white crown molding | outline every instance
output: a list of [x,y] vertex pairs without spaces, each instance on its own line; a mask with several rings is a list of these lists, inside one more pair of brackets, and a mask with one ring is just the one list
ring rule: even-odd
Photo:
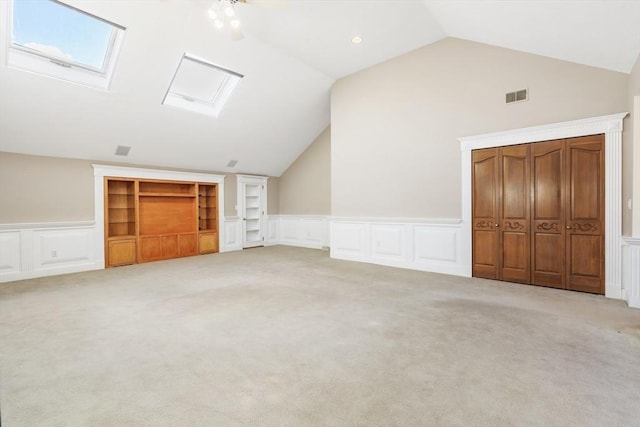
[[550,124],[485,134],[458,138],[461,150],[466,151],[477,149],[512,145],[557,139],[590,135],[612,132],[622,132],[622,121],[629,113],[626,112],[609,115]]
[[99,177],[114,177],[144,179],[154,179],[178,181],[188,181],[214,183],[223,183],[226,176],[224,175],[213,174],[194,172],[164,170],[117,166],[96,164],[92,164],[94,171],[94,176]]

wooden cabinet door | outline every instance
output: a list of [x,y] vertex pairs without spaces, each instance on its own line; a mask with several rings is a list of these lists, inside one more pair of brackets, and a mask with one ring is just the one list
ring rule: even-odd
[[567,161],[566,165],[567,173],[566,187],[567,199],[565,218],[567,275],[567,289],[596,293],[604,293],[604,190],[604,139],[602,135],[583,137],[566,140]]
[[500,148],[500,182],[501,190],[499,228],[501,249],[500,256],[500,279],[513,282],[530,283],[530,237],[529,233],[530,223],[530,145],[518,145]]
[[116,266],[132,264],[136,263],[136,243],[135,239],[119,240],[112,239],[108,241],[107,262],[107,266]]
[[476,150],[472,151],[472,213],[473,253],[472,270],[473,276],[492,279],[499,279],[500,250],[498,226],[499,210],[499,149],[492,148],[490,149]]
[[197,233],[189,233],[187,234],[183,234],[179,235],[179,256],[183,257],[184,256],[190,256],[198,254],[197,247]]
[[534,284],[559,288],[565,288],[564,214],[565,194],[565,162],[564,139],[546,142],[531,144],[532,160],[532,178],[531,182],[532,212],[532,219],[531,223],[532,231],[531,243],[532,283]]
[[199,251],[201,254],[218,252],[218,239],[217,232],[201,232],[199,235]]

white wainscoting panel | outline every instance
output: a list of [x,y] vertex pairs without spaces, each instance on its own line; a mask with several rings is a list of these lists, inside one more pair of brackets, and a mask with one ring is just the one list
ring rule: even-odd
[[270,242],[277,244],[318,249],[329,246],[328,220],[326,216],[306,215],[271,215],[268,220],[274,222],[276,231],[276,235],[270,237]]
[[366,223],[335,221],[332,220],[330,230],[330,245],[331,257],[333,258],[357,261],[365,261],[370,258],[369,242],[370,240],[370,225]]
[[240,218],[226,217],[223,222],[224,230],[224,239],[221,243],[220,248],[220,252],[227,252],[231,251],[242,250],[242,222]]
[[92,270],[103,268],[102,264],[96,260],[95,245],[96,228],[93,222],[79,222],[75,223],[12,224],[0,225],[0,282],[5,282],[61,274]]
[[401,224],[370,224],[371,236],[371,255],[372,259],[384,262],[399,263],[404,263],[408,256],[408,242],[410,226]]
[[273,245],[278,244],[280,224],[279,216],[270,215],[267,219],[267,223],[266,244]]
[[464,276],[466,272],[462,260],[461,234],[463,230],[459,219],[418,219],[372,218],[355,219],[347,218],[333,218],[331,222],[331,241],[330,245],[332,258],[372,263],[411,269]]
[[11,231],[0,231],[0,276],[20,273],[22,269],[22,256],[21,243],[22,239],[20,230],[13,230]]
[[414,228],[414,263],[425,270],[458,275],[466,275],[461,259],[461,247],[462,229],[459,224],[440,224],[438,225],[416,225]]
[[640,308],[640,238],[623,237],[624,246],[623,247],[623,287],[626,301],[630,307]]

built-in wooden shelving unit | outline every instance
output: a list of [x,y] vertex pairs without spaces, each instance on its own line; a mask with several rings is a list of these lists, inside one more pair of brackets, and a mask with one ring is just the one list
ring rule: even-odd
[[105,182],[105,232],[106,266],[113,266],[195,255],[199,253],[209,253],[218,252],[218,223],[217,184],[189,182],[112,178],[106,177]]

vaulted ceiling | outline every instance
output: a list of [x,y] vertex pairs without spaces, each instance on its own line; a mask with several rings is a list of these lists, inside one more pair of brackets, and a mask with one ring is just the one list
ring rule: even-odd
[[[236,6],[246,38],[233,42],[227,33],[217,31],[206,13],[213,0],[63,0],[73,6],[126,27],[125,40],[109,92],[92,89],[6,67],[5,51],[0,55],[0,151],[215,171],[239,172],[279,176],[329,123],[329,93],[334,80],[447,37],[457,37],[627,73],[640,53],[640,0],[538,1],[321,0],[253,0]],[[245,76],[218,119],[161,105],[180,58],[185,51],[240,73]],[[129,157],[114,156],[117,145],[132,146]],[[360,45],[350,43],[355,34],[364,38]],[[230,160],[239,160],[234,169],[225,167]],[[3,31],[1,43],[5,47],[7,34]]]

